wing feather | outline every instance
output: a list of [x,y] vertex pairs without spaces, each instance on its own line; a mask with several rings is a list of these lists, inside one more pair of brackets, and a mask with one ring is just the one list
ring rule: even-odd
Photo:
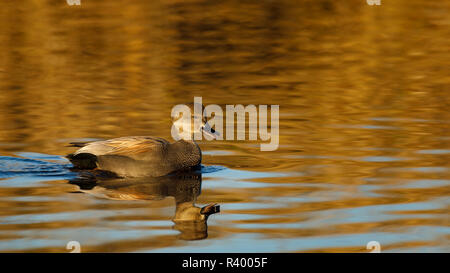
[[112,139],[104,141],[98,141],[89,143],[85,146],[75,152],[75,155],[82,153],[88,153],[93,154],[97,156],[108,155],[117,155],[131,157],[131,158],[143,156],[143,154],[148,154],[157,153],[161,152],[166,149],[169,142],[163,139],[158,137],[140,136],[135,136],[133,137],[124,137]]

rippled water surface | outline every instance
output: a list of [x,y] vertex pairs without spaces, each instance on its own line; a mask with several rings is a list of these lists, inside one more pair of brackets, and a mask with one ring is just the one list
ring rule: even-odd
[[[449,2],[418,0],[383,1],[381,6],[368,6],[365,0],[337,1],[316,0],[294,1],[136,1],[81,0],[81,6],[69,6],[63,1],[4,1],[0,10],[0,252],[65,252],[68,241],[79,241],[83,252],[365,252],[368,241],[379,241],[382,252],[450,252],[449,202],[450,186],[450,102],[449,95],[450,31]],[[193,96],[202,96],[204,104],[269,104],[280,104],[280,145],[277,151],[260,152],[258,141],[202,141],[203,169],[189,176],[137,181],[86,181],[69,169],[72,165],[63,157],[76,148],[67,147],[68,142],[97,140],[130,135],[153,135],[170,139],[170,111],[175,104],[193,102]],[[207,223],[188,224],[174,220],[182,205],[200,207],[217,202],[222,212],[211,215]]]

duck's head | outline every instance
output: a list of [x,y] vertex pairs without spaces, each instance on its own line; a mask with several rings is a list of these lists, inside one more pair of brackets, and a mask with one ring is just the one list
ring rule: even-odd
[[187,240],[197,240],[206,238],[208,234],[207,231],[207,220],[210,215],[216,213],[220,212],[220,206],[216,204],[210,204],[205,206],[201,208],[196,206],[190,202],[177,204],[176,212],[173,221],[175,224],[174,228],[181,232],[180,239]]
[[177,140],[181,139],[188,140],[201,140],[203,135],[208,140],[216,139],[220,134],[216,131],[209,125],[205,116],[203,115],[205,107],[199,103],[190,103],[186,104],[182,104],[175,106],[172,110],[172,120],[173,124],[172,129],[172,137]]
[[175,216],[173,220],[176,221],[192,221],[194,222],[199,221],[203,221],[207,220],[210,215],[220,212],[220,206],[215,203],[207,205],[201,208],[196,206],[191,202],[186,202],[182,203],[177,204],[176,212]]

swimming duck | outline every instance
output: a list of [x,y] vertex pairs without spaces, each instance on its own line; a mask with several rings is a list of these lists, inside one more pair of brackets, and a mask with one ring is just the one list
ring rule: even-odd
[[196,204],[196,200],[201,193],[202,177],[202,173],[183,173],[166,176],[158,177],[119,178],[115,179],[90,176],[87,172],[85,176],[78,177],[69,181],[70,184],[78,185],[79,189],[76,193],[81,192],[89,194],[99,198],[113,200],[123,200],[127,201],[138,200],[154,201],[163,199],[170,196],[174,198],[175,202],[175,213],[172,219],[175,229],[181,232],[177,237],[184,240],[198,240],[207,238],[208,234],[208,227],[207,222],[210,215],[220,212],[220,206],[215,202],[199,208]]
[[[181,115],[173,120],[175,128],[189,128],[184,126],[190,126],[192,134],[187,135],[180,133],[180,140],[171,143],[162,138],[149,136],[135,136],[121,137],[107,140],[84,143],[70,143],[76,147],[82,147],[75,152],[67,156],[76,169],[82,169],[106,171],[114,174],[120,177],[157,177],[167,175],[174,172],[183,171],[199,167],[201,162],[202,157],[200,148],[194,140],[194,134],[200,132],[212,139],[216,138],[219,134],[210,127],[205,118],[201,115],[192,114],[190,118],[181,118]],[[201,126],[192,126],[197,118]],[[194,110],[194,104],[189,104],[188,107]],[[201,109],[204,109],[203,104]],[[192,111],[189,113],[196,113]]]

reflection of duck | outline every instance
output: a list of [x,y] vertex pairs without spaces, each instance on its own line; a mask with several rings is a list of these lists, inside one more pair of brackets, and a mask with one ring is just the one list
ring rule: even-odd
[[[187,118],[185,117],[179,117],[173,122],[177,129],[191,129],[181,132],[176,132],[182,139],[173,143],[170,143],[162,138],[147,136],[134,136],[117,138],[103,141],[98,141],[87,143],[71,143],[76,147],[82,147],[75,152],[67,156],[76,169],[97,169],[114,173],[122,177],[154,177],[163,176],[176,171],[190,169],[200,165],[201,161],[201,150],[194,140],[194,133],[202,133],[214,139],[218,134],[208,124],[203,116],[195,114]],[[192,126],[195,120],[199,120],[200,127]],[[195,104],[189,105],[191,113],[194,113],[193,109]],[[199,106],[204,108],[200,103]]]
[[201,189],[201,173],[191,173],[181,174],[160,177],[118,179],[104,179],[92,176],[87,179],[84,178],[71,180],[69,183],[78,185],[81,192],[88,193],[100,198],[104,198],[114,200],[161,200],[168,196],[174,197],[176,202],[176,209],[174,218],[172,220],[175,224],[174,228],[181,232],[180,239],[187,240],[197,240],[207,238],[207,220],[210,215],[220,211],[220,207],[216,204],[210,204],[201,208],[194,205],[196,198],[200,195]]

